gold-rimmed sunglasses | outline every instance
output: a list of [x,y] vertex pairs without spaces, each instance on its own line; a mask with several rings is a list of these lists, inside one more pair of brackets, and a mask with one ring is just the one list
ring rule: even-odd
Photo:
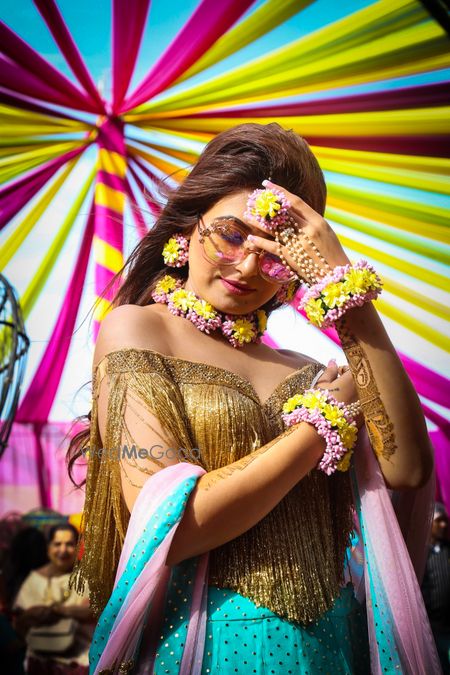
[[249,253],[256,253],[258,257],[259,272],[264,279],[273,283],[285,284],[297,278],[296,274],[285,266],[279,257],[263,249],[257,250],[249,250],[244,246],[249,233],[233,216],[220,216],[213,219],[209,225],[205,226],[202,218],[199,214],[198,219],[199,240],[202,245],[205,256],[208,261],[220,265],[238,265]]

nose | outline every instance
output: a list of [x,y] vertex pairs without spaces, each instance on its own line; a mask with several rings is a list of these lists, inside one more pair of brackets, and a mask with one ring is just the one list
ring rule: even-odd
[[235,265],[234,267],[239,270],[242,274],[244,276],[250,277],[255,276],[259,273],[258,252],[256,251],[250,250],[250,247],[246,247],[246,252],[247,254],[242,261]]

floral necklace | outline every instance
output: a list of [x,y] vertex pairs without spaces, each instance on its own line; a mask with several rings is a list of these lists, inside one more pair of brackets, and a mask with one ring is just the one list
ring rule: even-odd
[[165,275],[156,285],[151,295],[155,302],[167,304],[169,310],[172,314],[183,317],[189,320],[200,330],[208,334],[212,331],[220,329],[222,333],[236,349],[247,343],[259,343],[266,329],[267,321],[267,315],[264,310],[258,309],[246,315],[225,314],[216,309],[209,303],[192,292],[184,289],[184,282],[170,275]]

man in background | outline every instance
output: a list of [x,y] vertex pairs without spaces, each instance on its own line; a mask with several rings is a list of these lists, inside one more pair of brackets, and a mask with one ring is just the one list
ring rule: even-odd
[[427,563],[422,585],[422,592],[436,643],[444,674],[450,675],[450,543],[448,539],[448,515],[444,505],[436,501],[433,519]]

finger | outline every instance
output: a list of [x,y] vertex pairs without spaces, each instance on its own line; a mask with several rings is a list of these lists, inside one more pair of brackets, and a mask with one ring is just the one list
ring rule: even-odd
[[[253,234],[247,237],[248,241],[255,247],[262,249],[280,258],[280,250],[277,242],[271,239],[267,239]],[[285,246],[281,244],[281,253],[291,270],[300,278],[302,277],[302,271],[299,266],[298,262],[293,259],[291,254]]]
[[333,381],[337,378],[338,370],[338,366],[334,360],[330,360],[322,375],[318,381],[318,383],[328,383]]
[[267,251],[276,255],[278,254],[278,248],[277,244],[274,240],[265,238],[260,236],[251,234],[252,235],[248,235],[248,241],[256,247],[261,248]]

